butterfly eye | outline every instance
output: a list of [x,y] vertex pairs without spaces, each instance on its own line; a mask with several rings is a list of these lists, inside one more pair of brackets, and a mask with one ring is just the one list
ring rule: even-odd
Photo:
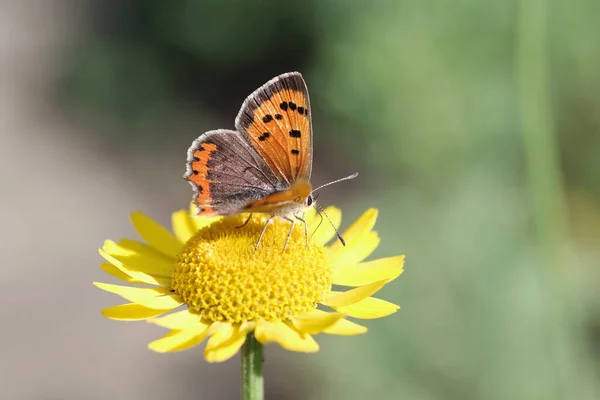
[[311,195],[309,195],[306,201],[307,206],[311,206],[313,202],[313,199]]

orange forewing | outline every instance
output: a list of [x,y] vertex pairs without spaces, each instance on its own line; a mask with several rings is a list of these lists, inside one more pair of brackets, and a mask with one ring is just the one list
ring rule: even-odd
[[303,92],[290,89],[285,89],[275,93],[267,100],[259,104],[257,108],[253,110],[252,123],[247,127],[246,131],[253,146],[277,176],[282,180],[290,184],[300,179],[308,179],[311,168],[311,131],[308,100]]
[[192,162],[192,168],[193,172],[188,179],[196,184],[198,189],[198,197],[196,201],[199,209],[198,215],[206,215],[212,213],[212,207],[204,205],[212,201],[210,186],[211,181],[208,178],[209,169],[208,164],[211,158],[211,154],[217,150],[217,145],[210,143],[205,143],[193,152],[194,158]]

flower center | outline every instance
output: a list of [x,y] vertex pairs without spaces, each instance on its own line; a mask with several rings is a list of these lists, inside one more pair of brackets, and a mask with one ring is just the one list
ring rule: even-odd
[[172,288],[188,305],[190,310],[200,313],[204,319],[214,322],[223,321],[234,323],[261,320],[286,319],[303,312],[314,310],[325,294],[330,291],[332,283],[332,271],[322,246],[312,241],[307,249],[303,223],[297,223],[283,252],[283,248],[291,223],[276,217],[268,227],[256,252],[254,247],[266,222],[266,216],[254,216],[245,226],[237,228],[246,220],[247,214],[221,219],[197,232],[184,246],[177,258],[172,279]]

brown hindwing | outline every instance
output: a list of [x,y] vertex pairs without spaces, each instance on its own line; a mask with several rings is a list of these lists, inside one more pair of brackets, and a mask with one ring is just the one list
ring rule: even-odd
[[194,141],[188,152],[185,179],[189,181],[194,190],[194,201],[199,210],[199,215],[229,215],[238,213],[250,202],[267,196],[272,193],[285,189],[261,157],[242,136],[239,132],[227,130],[216,130],[207,132]]

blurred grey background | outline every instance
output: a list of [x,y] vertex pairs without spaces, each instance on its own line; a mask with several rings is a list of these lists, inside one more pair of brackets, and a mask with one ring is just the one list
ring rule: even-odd
[[172,211],[187,206],[192,190],[183,180],[185,152],[192,140],[208,129],[231,127],[243,98],[274,75],[293,70],[302,71],[310,89],[315,135],[314,184],[320,184],[358,170],[360,178],[323,191],[321,202],[344,208],[344,227],[367,207],[379,207],[382,244],[374,256],[407,255],[406,272],[380,295],[403,306],[396,315],[367,323],[369,334],[352,338],[318,336],[322,351],[315,355],[291,354],[272,344],[266,350],[267,397],[271,399],[600,399],[600,311],[598,258],[600,239],[600,105],[600,3],[594,0],[448,1],[311,1],[288,3],[269,1],[130,0],[117,2],[95,0],[0,0],[0,86],[1,266],[0,397],[8,399],[238,399],[239,359],[211,366],[202,360],[202,347],[180,354],[159,355],[146,350],[146,343],[164,334],[163,329],[143,323],[120,323],[101,318],[100,309],[121,301],[92,287],[92,280],[110,281],[97,267],[101,260],[96,251],[107,238],[135,237],[127,214],[137,209],[166,224]]

